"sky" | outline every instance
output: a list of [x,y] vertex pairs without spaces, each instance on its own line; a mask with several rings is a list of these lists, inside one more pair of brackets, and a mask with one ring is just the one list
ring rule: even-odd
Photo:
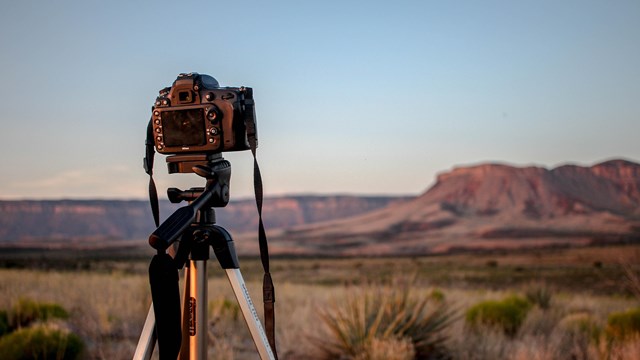
[[[148,179],[142,167],[146,126],[158,90],[171,84],[180,72],[197,72],[212,75],[224,86],[249,86],[254,89],[259,133],[258,155],[267,195],[296,194],[325,194],[412,195],[421,193],[434,183],[436,175],[457,166],[488,162],[551,167],[568,163],[591,165],[614,157],[640,162],[640,1],[330,1],[2,1],[0,18],[0,199],[57,199],[64,198],[145,199]],[[246,198],[253,195],[252,160],[250,151],[223,154],[233,164],[231,198]],[[158,188],[202,186],[205,182],[195,174],[167,174],[163,156],[157,154],[155,170]]]

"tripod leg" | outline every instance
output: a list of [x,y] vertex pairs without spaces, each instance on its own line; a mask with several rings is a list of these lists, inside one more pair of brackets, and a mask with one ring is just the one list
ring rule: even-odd
[[184,279],[183,283],[184,287],[182,303],[182,337],[181,348],[179,356],[179,360],[189,360],[189,340],[188,323],[189,313],[188,306],[188,302],[191,296],[189,291],[190,285],[189,269],[187,266],[183,271]]
[[186,278],[183,319],[183,349],[186,349],[180,355],[180,359],[201,360],[207,359],[207,341],[208,337],[207,320],[207,307],[208,305],[206,260],[190,260]]
[[155,330],[155,316],[152,304],[147,315],[144,325],[136,350],[133,357],[133,360],[147,360],[151,359],[157,338]]
[[239,268],[227,268],[225,270],[230,283],[246,322],[261,359],[275,359],[266,335],[252,301]]
[[188,311],[188,316],[187,320],[189,335],[189,347],[190,359],[195,360],[203,360],[207,358],[207,340],[208,336],[207,321],[207,308],[208,304],[207,297],[207,260],[189,260],[189,298],[186,303]]

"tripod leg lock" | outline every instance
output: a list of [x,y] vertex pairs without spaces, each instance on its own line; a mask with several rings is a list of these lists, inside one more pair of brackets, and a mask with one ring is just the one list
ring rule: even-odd
[[229,232],[222,227],[213,224],[212,229],[212,235],[210,239],[210,243],[213,249],[217,259],[223,269],[239,269],[239,264],[233,240]]

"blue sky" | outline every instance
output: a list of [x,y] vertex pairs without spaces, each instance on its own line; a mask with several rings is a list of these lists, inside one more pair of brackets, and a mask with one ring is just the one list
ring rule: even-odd
[[[215,76],[222,85],[254,87],[260,138],[259,158],[268,195],[291,193],[419,194],[433,183],[435,175],[454,166],[489,161],[549,167],[566,163],[589,164],[616,157],[640,161],[640,1],[625,1],[272,1],[197,1],[4,1],[0,13],[0,153],[0,198],[145,198],[147,180],[142,167],[145,129],[157,90],[170,85],[178,73],[195,71]],[[224,155],[233,163],[232,198],[252,195],[252,164],[249,152]],[[156,172],[160,188],[203,185],[196,175],[167,175],[162,156],[156,157]]]

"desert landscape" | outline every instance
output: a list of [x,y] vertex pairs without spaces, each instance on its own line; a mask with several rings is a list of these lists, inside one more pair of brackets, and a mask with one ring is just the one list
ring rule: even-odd
[[[377,256],[441,254],[459,251],[618,244],[640,241],[640,164],[618,158],[589,166],[566,165],[551,169],[539,167],[520,167],[491,163],[460,167],[439,174],[434,184],[419,196],[286,196],[267,198],[264,207],[264,220],[269,236],[273,255],[338,256]],[[11,248],[64,246],[107,247],[113,243],[144,247],[146,238],[154,228],[149,205],[144,201],[65,200],[19,201],[0,201],[0,245]],[[245,255],[257,255],[257,242],[253,240],[258,223],[254,199],[240,199],[217,211],[217,223],[228,229],[236,237],[238,250]],[[160,214],[165,218],[182,205],[163,201]]]
[[[275,294],[275,341],[279,360],[640,360],[640,1],[183,1],[5,1],[0,12],[0,223],[0,360],[131,360],[152,301],[178,325],[180,301],[186,331],[208,338],[208,360],[252,360],[260,357],[240,311],[271,325],[270,298]],[[184,262],[209,255],[207,278],[195,276],[198,290],[208,283],[208,298],[187,295]],[[224,255],[232,240],[247,287],[240,286],[234,258]],[[266,233],[274,291],[263,271]],[[204,187],[209,191],[194,204],[172,203],[178,196],[191,201]],[[248,291],[258,313],[235,297]],[[216,251],[232,280],[233,291],[216,257]],[[196,310],[207,308],[207,320]]]
[[[442,357],[458,359],[635,359],[640,353],[637,330],[634,324],[640,299],[640,245],[529,251],[413,257],[357,258],[272,258],[272,270],[276,287],[276,335],[280,359],[319,358],[405,359]],[[151,299],[146,271],[147,259],[125,259],[111,256],[101,259],[56,259],[41,253],[30,260],[23,252],[23,258],[14,262],[11,268],[0,269],[1,309],[12,319],[18,319],[37,304],[62,307],[68,314],[60,319],[50,318],[36,322],[42,326],[77,335],[82,341],[80,359],[128,359],[133,355]],[[209,355],[211,359],[258,359],[257,354],[224,274],[212,260],[209,273]],[[254,301],[259,305],[262,273],[258,259],[241,258],[241,267]],[[475,308],[514,300],[522,301],[521,317],[505,315],[513,311],[508,303],[503,310],[479,320],[470,315]],[[382,309],[388,309],[386,316],[404,317],[415,326],[403,331],[393,328],[392,321],[386,318],[376,326],[374,320]]]
[[[301,196],[268,198],[264,206],[273,257],[271,267],[276,287],[277,347],[281,359],[431,359],[634,359],[640,356],[640,182],[640,165],[625,160],[612,160],[589,167],[567,166],[551,169],[488,164],[457,168],[441,174],[433,186],[417,197]],[[154,252],[141,237],[151,229],[147,204],[142,201],[1,201],[0,289],[4,295],[0,301],[0,350],[17,351],[9,345],[48,334],[65,358],[128,359],[133,354],[151,300],[147,276],[148,263]],[[211,359],[256,359],[257,355],[229,285],[213,259],[209,273],[209,353]],[[255,303],[260,304],[261,270],[252,229],[257,223],[254,204],[247,199],[219,210],[219,223],[228,222],[241,255],[241,266]],[[164,202],[162,210],[165,217],[177,206]]]

